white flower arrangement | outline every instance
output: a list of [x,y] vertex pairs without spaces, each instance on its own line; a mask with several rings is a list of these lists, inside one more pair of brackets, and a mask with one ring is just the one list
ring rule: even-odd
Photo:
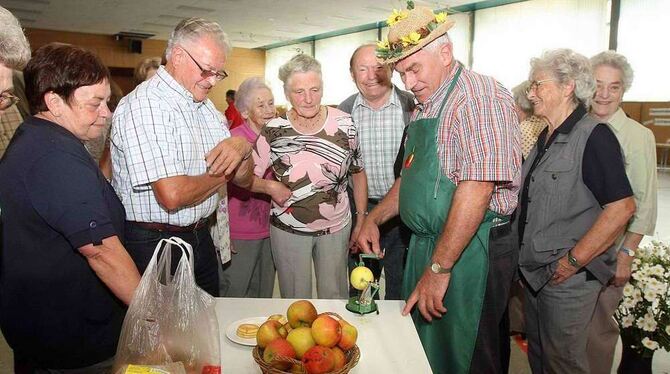
[[631,269],[631,277],[623,290],[623,298],[615,314],[617,320],[621,328],[622,338],[632,343],[631,347],[644,356],[651,356],[655,350],[662,348],[670,351],[670,290],[668,286],[670,279],[670,245],[655,241],[648,245],[637,250]]

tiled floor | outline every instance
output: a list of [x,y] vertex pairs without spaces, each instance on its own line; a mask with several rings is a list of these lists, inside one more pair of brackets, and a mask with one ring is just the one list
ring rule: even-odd
[[[670,171],[659,171],[658,175],[659,179],[658,202],[658,216],[656,230],[656,235],[652,238],[646,237],[644,243],[653,239],[666,241],[670,241]],[[516,342],[512,341],[512,353],[509,374],[523,374],[530,373],[525,353],[519,347]],[[0,374],[11,374],[13,371],[11,351],[0,333]],[[653,369],[653,373],[664,374],[670,374],[670,353],[663,351],[654,354]],[[614,360],[618,362],[620,354],[620,342]],[[617,362],[615,364],[612,373],[616,373]]]

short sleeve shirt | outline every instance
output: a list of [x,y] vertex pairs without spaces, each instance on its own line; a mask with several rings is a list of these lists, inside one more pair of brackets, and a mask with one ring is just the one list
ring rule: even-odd
[[513,97],[501,84],[492,78],[472,72],[463,67],[454,91],[446,98],[447,89],[454,77],[456,67],[432,96],[418,106],[412,119],[437,117],[444,100],[447,99],[438,130],[439,155],[443,172],[456,186],[460,181],[467,180],[496,182],[489,209],[503,215],[510,215],[517,206],[519,186],[521,181],[521,155],[519,122],[515,111]]
[[288,120],[280,118],[270,121],[262,130],[254,146],[255,175],[263,176],[268,167],[272,168],[275,179],[280,181],[292,191],[292,195],[282,207],[272,201],[271,224],[285,231],[301,234],[314,235],[333,233],[342,229],[349,223],[351,216],[346,188],[349,174],[360,172],[363,168],[363,161],[359,150],[357,132],[349,115],[335,108],[328,108],[328,116],[322,128],[313,134],[304,134],[297,131]]
[[88,244],[100,244],[104,238],[116,235],[123,240],[125,214],[121,203],[82,143],[72,134],[60,126],[42,119],[30,117],[19,127],[0,164],[0,199],[3,248],[0,263],[0,325],[7,340],[17,356],[51,368],[87,366],[114,356],[125,311],[125,307],[96,275],[78,249]]
[[128,95],[121,100],[113,115],[111,138],[111,153],[114,170],[112,184],[126,209],[128,221],[152,222],[183,226],[188,226],[212,214],[216,209],[218,198],[216,192],[199,204],[169,211],[159,204],[151,187],[152,183],[164,178],[184,175],[195,176],[206,173],[205,155],[221,141],[230,136],[223,116],[209,99],[201,102],[195,102],[191,93],[182,86],[162,66],[152,78],[142,83]]

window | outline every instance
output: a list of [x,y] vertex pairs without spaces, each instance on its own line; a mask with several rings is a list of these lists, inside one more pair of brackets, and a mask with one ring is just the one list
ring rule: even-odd
[[668,71],[668,63],[670,59],[670,45],[667,41],[667,37],[670,33],[670,25],[667,21],[670,10],[670,0],[622,0],[619,24],[617,51],[626,56],[634,71],[634,79],[631,89],[625,93],[624,100],[629,101],[670,101],[670,75]]
[[609,36],[609,3],[605,0],[535,0],[475,11],[475,32],[473,44],[473,70],[493,77],[510,89],[527,79],[530,68],[530,59],[541,55],[543,51],[559,48],[569,48],[588,57],[607,49]]

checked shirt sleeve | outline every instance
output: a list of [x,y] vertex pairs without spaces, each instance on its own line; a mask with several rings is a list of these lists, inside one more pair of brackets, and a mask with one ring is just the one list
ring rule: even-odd
[[180,157],[180,147],[179,138],[175,130],[175,121],[181,120],[172,112],[179,109],[169,107],[168,103],[156,97],[138,97],[128,102],[128,106],[121,116],[115,117],[113,126],[117,126],[122,142],[130,179],[133,187],[137,189],[149,189],[151,183],[163,178],[186,174],[184,164]]

